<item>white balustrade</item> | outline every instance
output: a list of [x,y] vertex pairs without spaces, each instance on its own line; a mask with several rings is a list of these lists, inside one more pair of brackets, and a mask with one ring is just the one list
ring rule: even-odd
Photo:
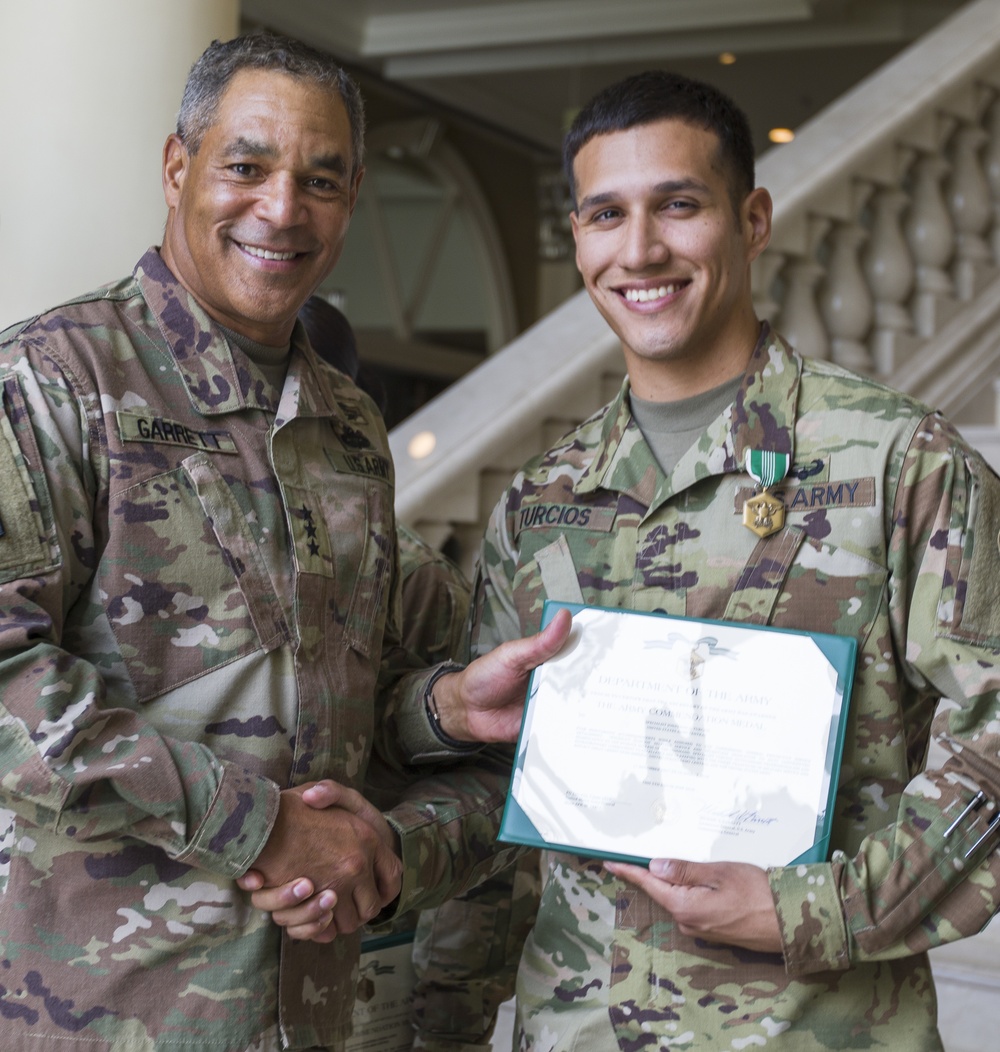
[[899,188],[888,187],[878,190],[872,202],[872,231],[862,255],[863,270],[874,299],[874,329],[871,340],[871,353],[877,373],[884,375],[893,371],[916,345],[913,320],[906,306],[915,284],[915,265],[902,230],[901,215],[909,205],[909,196]]
[[955,287],[960,299],[971,300],[979,288],[979,280],[992,256],[984,235],[991,224],[992,212],[989,185],[981,163],[980,154],[989,137],[985,129],[976,125],[964,125],[956,133],[952,147],[953,163],[946,190],[946,199],[953,217],[957,234],[956,258],[954,268]]
[[858,223],[839,223],[834,226],[831,236],[832,244],[827,272],[819,298],[821,314],[830,337],[831,355],[836,364],[858,371],[871,372],[872,360],[865,342],[872,324],[874,312],[874,300],[859,261],[859,249],[868,238],[868,232]]

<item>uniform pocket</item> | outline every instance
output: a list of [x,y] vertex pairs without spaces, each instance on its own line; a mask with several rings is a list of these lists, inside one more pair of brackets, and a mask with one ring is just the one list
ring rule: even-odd
[[888,575],[886,568],[852,551],[808,536],[798,550],[786,577],[770,622],[774,626],[854,637],[862,647],[870,632],[886,591]]
[[[378,479],[344,473],[337,475],[331,488],[322,492],[285,485],[296,565],[300,575],[299,592],[300,602],[310,595],[322,594],[345,644],[367,658],[379,654],[386,618],[386,593],[393,561],[394,536],[390,487]],[[328,581],[317,594],[309,581],[310,576]]]
[[173,470],[139,483],[111,497],[109,512],[113,532],[122,542],[106,551],[99,573],[109,619],[139,701],[147,700],[255,651],[273,649],[287,637],[287,628],[261,554],[236,501],[207,454],[192,455]]

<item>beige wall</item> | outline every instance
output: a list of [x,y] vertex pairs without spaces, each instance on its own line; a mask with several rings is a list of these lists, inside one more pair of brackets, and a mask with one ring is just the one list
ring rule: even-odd
[[165,214],[160,186],[160,156],[164,138],[172,130],[186,74],[192,62],[213,38],[230,39],[238,30],[239,0],[33,0],[0,4],[0,39],[4,56],[0,64],[0,124],[4,154],[0,168],[0,328],[64,299],[126,274],[147,246],[159,241]]

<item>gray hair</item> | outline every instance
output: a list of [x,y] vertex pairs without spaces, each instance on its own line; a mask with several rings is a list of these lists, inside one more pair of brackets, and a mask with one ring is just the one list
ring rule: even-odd
[[192,155],[197,153],[204,136],[215,120],[220,101],[234,75],[244,69],[282,72],[295,77],[311,81],[340,98],[345,106],[351,130],[352,178],[363,164],[365,122],[363,101],[357,83],[335,63],[332,57],[299,41],[270,33],[257,33],[238,37],[226,42],[214,41],[193,65],[186,83],[177,122],[177,134]]

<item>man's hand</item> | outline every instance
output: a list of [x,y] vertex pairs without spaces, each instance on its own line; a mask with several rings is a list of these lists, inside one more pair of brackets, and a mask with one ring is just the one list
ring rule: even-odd
[[374,917],[400,893],[402,869],[396,836],[379,811],[357,792],[328,780],[281,793],[279,814],[266,845],[250,870],[236,882],[244,890],[252,892],[254,906],[267,912],[295,938],[329,942],[339,933],[350,933]]
[[743,863],[695,863],[675,860],[653,859],[648,869],[632,864],[606,862],[605,867],[616,876],[636,885],[672,914],[682,934],[765,952],[782,952],[782,944],[778,920],[766,872],[757,866]]
[[434,697],[444,733],[459,741],[482,742],[514,742],[518,736],[527,684],[533,669],[559,652],[568,638],[572,624],[571,613],[561,609],[545,629],[533,636],[506,642],[474,661],[461,672],[442,676],[434,685]]

